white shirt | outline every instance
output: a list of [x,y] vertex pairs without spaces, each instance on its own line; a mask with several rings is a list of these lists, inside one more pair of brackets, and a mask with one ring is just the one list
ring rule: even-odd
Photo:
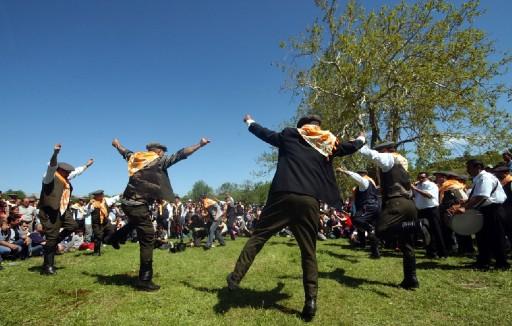
[[360,150],[359,152],[363,155],[369,158],[379,166],[383,172],[387,172],[391,170],[393,168],[395,161],[395,157],[390,153],[379,153],[378,151],[370,149],[367,145],[364,145]]
[[433,182],[427,179],[427,181],[419,183],[415,186],[419,189],[433,196],[432,198],[428,198],[417,192],[414,192],[414,199],[416,206],[418,210],[435,207],[439,206],[439,201],[438,199],[439,195],[439,191],[438,186]]
[[345,173],[355,180],[358,185],[358,188],[360,192],[363,192],[367,190],[369,186],[369,182],[370,182],[368,179],[364,178],[357,173],[350,171],[345,171]]
[[[477,175],[473,179],[473,188],[471,197],[479,196],[487,198],[480,207],[484,207],[495,203],[499,204],[505,202],[506,198],[507,198],[502,186],[498,179],[492,174],[483,170]],[[493,190],[496,186],[496,189],[493,193]]]

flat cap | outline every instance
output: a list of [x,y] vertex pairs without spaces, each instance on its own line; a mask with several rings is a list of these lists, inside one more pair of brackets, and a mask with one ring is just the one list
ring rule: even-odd
[[364,169],[359,169],[361,170],[357,170],[356,173],[361,174],[368,174],[368,171]]
[[93,192],[91,192],[92,197],[93,196],[97,196],[102,195],[104,194],[104,190],[97,190]]
[[67,163],[63,162],[59,162],[57,167],[60,169],[64,170],[65,171],[72,172],[76,169],[73,166]]
[[312,122],[316,122],[320,125],[322,121],[320,116],[316,115],[312,114],[314,115],[308,115],[300,118],[297,123],[297,128],[301,128],[303,125],[307,124],[311,124]]
[[374,147],[373,149],[378,151],[379,150],[388,148],[392,148],[396,147],[396,143],[391,141],[384,141]]
[[149,150],[157,148],[163,150],[165,153],[167,150],[167,146],[161,144],[157,142],[152,142],[154,143],[148,143],[146,146],[146,148],[149,152]]

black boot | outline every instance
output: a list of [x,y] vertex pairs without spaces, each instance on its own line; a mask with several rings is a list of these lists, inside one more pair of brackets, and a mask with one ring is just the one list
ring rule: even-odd
[[382,256],[380,256],[379,245],[379,240],[376,236],[374,232],[371,232],[369,236],[370,246],[371,249],[370,258],[374,259],[378,259]]
[[317,299],[307,299],[305,302],[301,315],[301,317],[304,321],[308,322],[312,321],[312,320],[316,314],[317,307],[316,300]]
[[102,242],[97,240],[97,241],[94,242],[94,251],[93,255],[96,256],[101,256],[101,250]]
[[48,249],[50,250],[45,250],[44,257],[44,261],[41,272],[41,275],[54,275],[56,274],[55,265],[54,267],[55,250],[53,249],[54,250]]
[[403,261],[403,266],[404,280],[401,282],[400,287],[401,287],[408,290],[412,290],[418,288],[419,288],[419,283],[416,276],[416,260],[414,256],[410,257],[411,256],[405,256],[404,254]]
[[153,271],[152,268],[152,262],[141,264],[139,274],[139,279],[136,286],[139,290],[144,291],[150,291],[150,292],[159,290],[160,286],[152,282]]

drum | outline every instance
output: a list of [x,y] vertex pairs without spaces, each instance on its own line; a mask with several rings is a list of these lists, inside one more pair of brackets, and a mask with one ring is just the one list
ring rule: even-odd
[[478,210],[474,209],[466,209],[465,213],[449,216],[449,225],[452,230],[456,233],[460,235],[470,235],[475,234],[481,230],[483,226],[483,215]]

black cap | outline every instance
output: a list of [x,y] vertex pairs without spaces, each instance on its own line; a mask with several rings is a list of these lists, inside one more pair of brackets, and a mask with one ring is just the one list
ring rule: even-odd
[[433,175],[435,176],[436,175],[448,176],[449,174],[449,172],[445,171],[436,171],[431,174]]
[[373,149],[378,151],[379,150],[389,148],[395,148],[396,144],[395,142],[389,141],[384,141],[374,147]]
[[308,115],[303,117],[302,117],[298,120],[297,124],[297,128],[301,128],[301,127],[306,124],[310,124],[313,122],[317,122],[320,126],[322,121],[320,116],[316,115]]
[[167,151],[167,147],[166,146],[161,144],[157,142],[152,142],[154,143],[148,143],[146,146],[146,148],[149,152],[149,150],[157,148],[163,150],[165,152]]
[[358,174],[368,174],[368,171],[364,169],[363,169],[356,171]]
[[503,165],[495,167],[492,171],[494,173],[506,173],[510,172],[509,168],[507,166]]
[[65,171],[72,172],[76,169],[73,166],[67,163],[61,162],[59,162],[57,167],[60,169],[64,170]]
[[104,193],[104,191],[102,190],[97,190],[93,192],[91,192],[92,197],[93,196],[97,196],[105,194]]

